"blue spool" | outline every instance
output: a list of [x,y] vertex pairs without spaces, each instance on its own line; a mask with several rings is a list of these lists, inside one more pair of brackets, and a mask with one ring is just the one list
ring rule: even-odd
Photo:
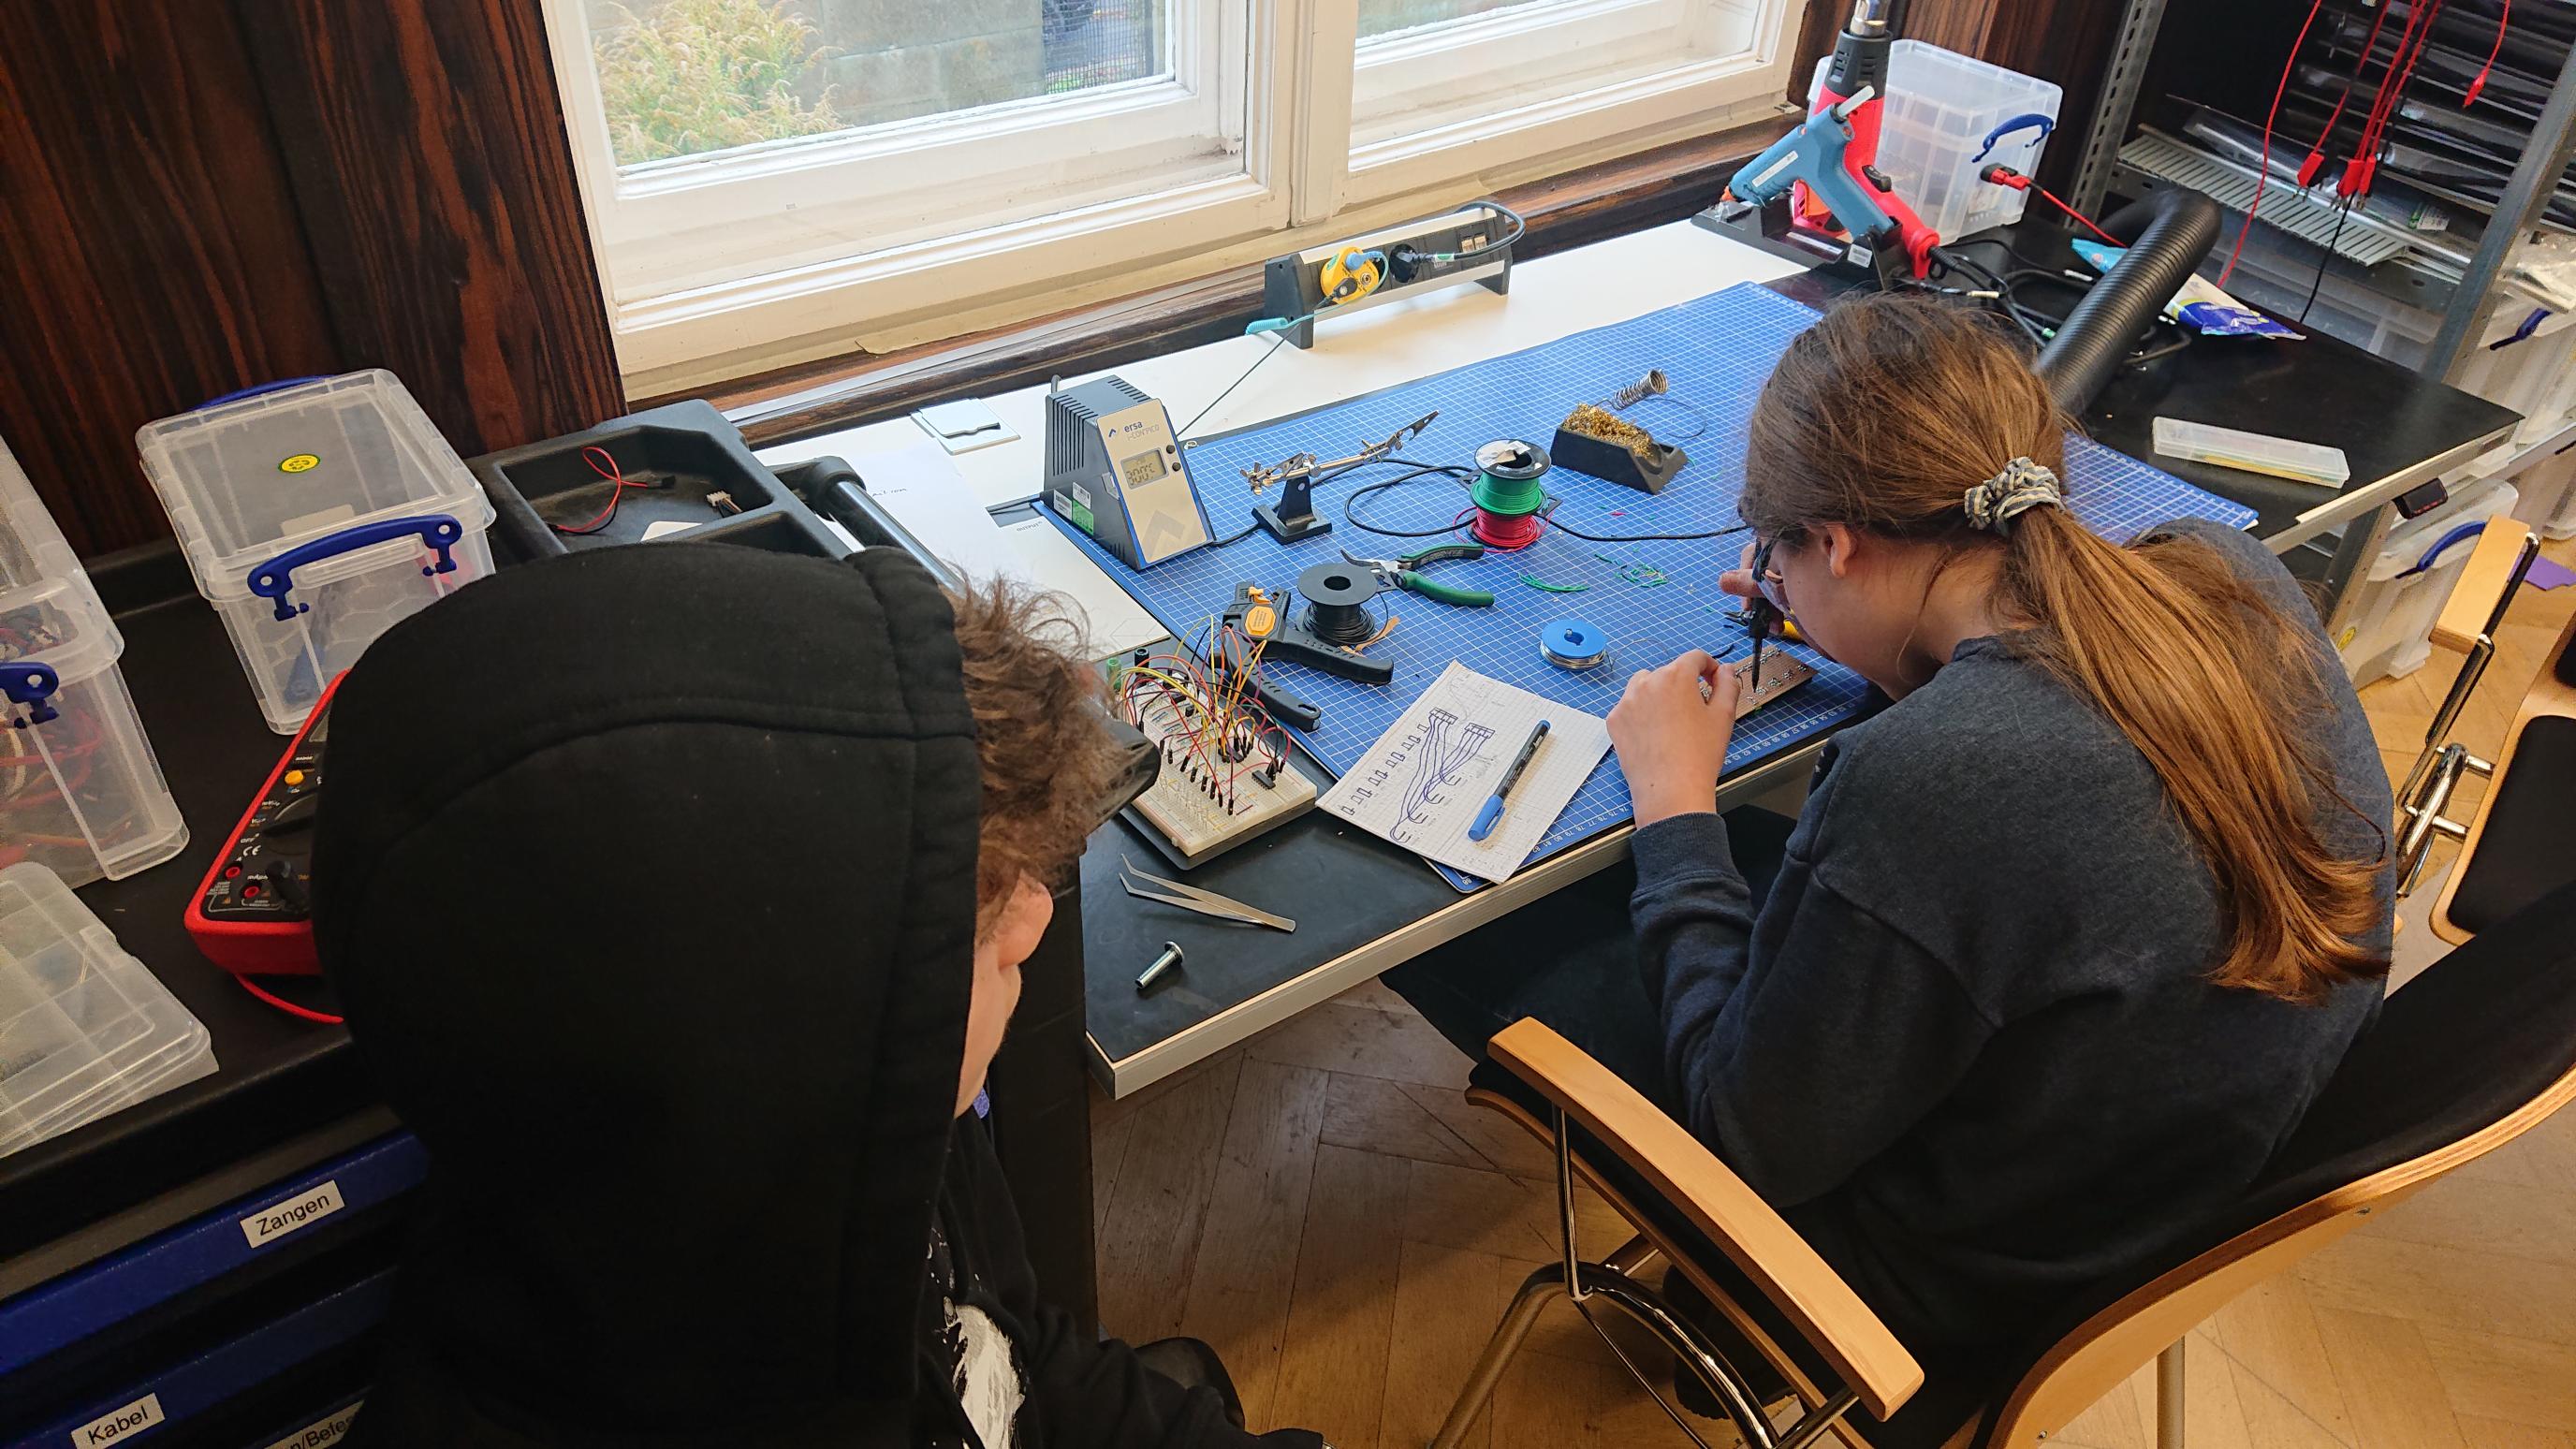
[[1609,639],[1605,631],[1585,621],[1570,618],[1549,622],[1539,632],[1539,650],[1548,662],[1560,668],[1579,671],[1597,667],[1607,658]]

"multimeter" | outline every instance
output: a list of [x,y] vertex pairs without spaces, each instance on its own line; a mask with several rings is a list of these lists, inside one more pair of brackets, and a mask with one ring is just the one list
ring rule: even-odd
[[319,974],[311,920],[311,863],[332,697],[345,674],[333,679],[217,856],[185,912],[186,927],[208,959],[236,974]]

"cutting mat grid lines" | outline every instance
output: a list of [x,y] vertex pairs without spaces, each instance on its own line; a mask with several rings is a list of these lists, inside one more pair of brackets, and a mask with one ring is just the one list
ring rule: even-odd
[[[1777,357],[1818,315],[1807,306],[1750,283],[1598,329],[1191,445],[1187,463],[1219,537],[1245,526],[1251,501],[1239,471],[1302,451],[1340,457],[1437,409],[1438,420],[1403,452],[1417,461],[1468,465],[1483,442],[1516,436],[1544,447],[1575,403],[1600,400],[1659,366],[1671,376],[1672,396],[1642,403],[1629,416],[1689,453],[1689,464],[1660,497],[1557,468],[1544,478],[1559,521],[1593,535],[1693,533],[1736,526],[1749,412]],[[1528,550],[1430,566],[1425,576],[1494,593],[1492,609],[1460,609],[1404,593],[1381,594],[1372,609],[1399,616],[1393,632],[1368,652],[1395,665],[1392,684],[1375,688],[1294,665],[1271,663],[1278,684],[1321,707],[1322,725],[1301,743],[1335,773],[1347,772],[1451,661],[1595,715],[1607,715],[1631,674],[1697,647],[1731,660],[1750,648],[1717,575],[1736,564],[1746,537],[1596,544],[1551,528]],[[1062,519],[1047,515],[1178,639],[1193,640],[1242,580],[1286,590],[1305,567],[1352,553],[1392,558],[1441,541],[1366,533],[1343,521],[1346,497],[1401,470],[1378,464],[1316,487],[1315,506],[1333,531],[1284,546],[1263,531],[1220,550],[1200,550],[1137,572]],[[2169,518],[2197,516],[2245,527],[2254,513],[2080,436],[2070,440],[2068,485],[2075,513],[2096,530],[2120,542]],[[1738,723],[1727,757],[1731,771],[1779,753],[1860,714],[1865,682],[1809,650],[1788,646],[1820,671],[1814,682]],[[1531,855],[1533,862],[1632,817],[1627,786],[1612,757],[1595,770]],[[1361,517],[1390,530],[1438,530],[1468,507],[1465,485],[1432,476],[1361,500]],[[1612,642],[1609,660],[1592,671],[1564,672],[1542,659],[1535,640],[1544,623],[1571,616],[1601,628]],[[1440,867],[1463,890],[1474,882]]]

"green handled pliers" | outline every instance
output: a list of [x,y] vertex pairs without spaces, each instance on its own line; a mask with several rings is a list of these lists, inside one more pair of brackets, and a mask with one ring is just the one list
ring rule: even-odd
[[1481,546],[1451,543],[1432,547],[1394,559],[1362,559],[1344,550],[1345,559],[1355,565],[1373,570],[1382,586],[1412,591],[1434,601],[1461,607],[1490,607],[1496,600],[1490,592],[1449,586],[1421,576],[1420,569],[1429,564],[1457,560],[1482,559],[1487,551]]

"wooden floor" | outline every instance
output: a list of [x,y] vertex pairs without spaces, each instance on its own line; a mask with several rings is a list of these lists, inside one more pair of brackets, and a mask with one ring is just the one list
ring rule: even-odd
[[[1526,1136],[1461,1100],[1468,1063],[1392,993],[1372,983],[1120,1103],[1094,1099],[1101,1313],[1108,1330],[1137,1342],[1183,1332],[1215,1343],[1236,1375],[1253,1425],[1313,1427],[1341,1449],[1419,1447],[1432,1435],[1511,1290],[1553,1250],[1550,1164]],[[2576,1110],[2430,1188],[2204,1323],[2191,1337],[2186,1405],[2192,1449],[2576,1449]],[[1569,1307],[1552,1307],[1470,1443],[1494,1449],[1687,1444]],[[2518,599],[2487,686],[2458,737],[2490,757],[2539,658],[2576,605],[2574,587]],[[2364,692],[2392,776],[2405,773],[2453,667],[2438,651],[2432,666]],[[2151,1449],[2155,1418],[2152,1372],[2144,1372],[2051,1438],[2060,1449]],[[1587,1205],[1587,1253],[1604,1251],[1622,1236],[1598,1205]],[[2576,564],[2576,545],[2556,544],[2551,556]]]

